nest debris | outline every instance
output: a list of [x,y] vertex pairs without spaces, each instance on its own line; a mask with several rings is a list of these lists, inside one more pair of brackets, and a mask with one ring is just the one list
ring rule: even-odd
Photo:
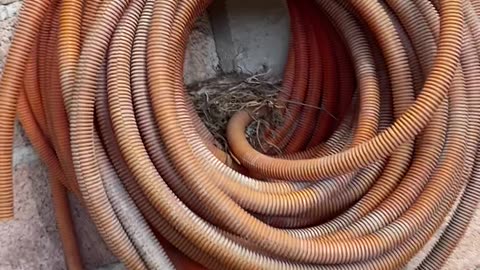
[[268,78],[268,73],[252,75],[234,73],[232,74],[225,74],[212,79],[195,84],[187,87],[187,91],[193,102],[196,111],[208,129],[213,135],[217,141],[219,147],[225,151],[228,151],[228,143],[226,137],[226,130],[229,119],[238,111],[249,109],[252,110],[263,108],[267,108],[269,111],[266,116],[255,120],[247,129],[246,134],[248,140],[257,150],[265,152],[269,147],[262,138],[265,131],[273,129],[282,123],[282,114],[281,112],[282,106],[277,103],[277,96],[281,89],[281,81],[273,81]]

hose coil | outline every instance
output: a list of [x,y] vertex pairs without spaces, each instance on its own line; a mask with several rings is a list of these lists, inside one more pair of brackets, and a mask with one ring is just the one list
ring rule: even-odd
[[209,6],[211,0],[25,0],[0,87],[0,219],[13,219],[12,160],[13,123],[17,114],[33,145],[48,169],[57,221],[68,269],[82,269],[82,262],[77,246],[66,194],[71,191],[85,206],[109,248],[130,269],[397,269],[405,266],[439,229],[448,214],[453,211],[453,217],[433,249],[418,268],[439,270],[462,237],[480,200],[480,91],[480,0],[391,0],[375,1],[287,0],[291,23],[290,50],[278,102],[285,108],[283,125],[267,131],[262,139],[282,152],[257,151],[246,139],[245,130],[254,119],[269,112],[263,108],[238,112],[230,119],[227,130],[230,154],[216,148],[214,138],[200,119],[184,89],[183,76],[184,54],[189,35],[196,20]]

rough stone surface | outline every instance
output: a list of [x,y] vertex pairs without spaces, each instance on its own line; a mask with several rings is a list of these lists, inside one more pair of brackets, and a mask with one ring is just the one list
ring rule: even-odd
[[16,16],[21,5],[21,2],[15,2],[5,5],[0,5],[0,69],[2,69],[5,61],[5,57],[7,53],[12,39],[12,35],[14,31],[14,26],[16,22]]
[[189,84],[201,81],[215,77],[217,74],[219,63],[212,31],[208,17],[205,15],[199,19],[195,25],[190,37],[185,57],[184,72],[184,80],[186,84]]
[[103,266],[97,269],[98,270],[126,270],[126,267],[119,263],[115,264],[114,264]]
[[[476,212],[470,225],[464,237],[447,261],[444,267],[447,270],[480,270],[480,252],[478,248],[478,244],[480,240],[480,207]],[[416,268],[428,254],[438,239],[445,226],[445,223],[441,229],[429,242],[424,248],[410,263],[405,269],[410,270],[416,269]],[[449,216],[446,221],[450,220]]]
[[17,2],[11,1],[13,2],[2,4],[0,7],[0,20],[4,20],[15,17],[17,14],[22,3],[23,2]]
[[20,0],[0,0],[0,5],[6,5],[14,2],[18,2]]
[[[46,170],[32,148],[19,124],[17,122],[14,146],[14,176],[15,198],[15,220],[8,222],[0,223],[0,238],[2,242],[0,249],[0,269],[23,269],[27,270],[34,269],[57,270],[65,269],[63,252],[56,226],[54,213],[52,208],[51,195]],[[85,260],[85,269],[95,269],[99,266],[114,262],[116,258],[111,254],[99,236],[95,227],[85,211],[75,199],[71,197],[72,213],[76,226],[76,230],[82,255]]]
[[0,269],[64,269],[64,265],[61,247],[56,229],[54,216],[49,198],[50,194],[46,181],[46,171],[29,146],[15,149],[14,183],[15,187],[15,211],[16,217],[14,221],[5,222],[0,224],[0,236],[2,240],[2,244],[0,250]]

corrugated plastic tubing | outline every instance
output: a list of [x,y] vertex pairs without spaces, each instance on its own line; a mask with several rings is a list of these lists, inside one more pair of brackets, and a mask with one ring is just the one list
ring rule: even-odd
[[33,145],[48,169],[55,211],[68,269],[83,269],[66,193],[71,191],[86,208],[109,248],[130,269],[398,269],[406,265],[439,229],[448,214],[453,213],[446,227],[419,269],[439,269],[462,238],[480,199],[480,91],[480,0],[357,1],[287,0],[292,32],[283,85],[277,99],[285,120],[282,125],[268,129],[262,140],[271,146],[264,154],[253,148],[245,138],[245,128],[257,117],[270,112],[264,108],[238,112],[230,119],[227,130],[229,153],[216,148],[214,139],[196,113],[184,89],[183,76],[184,51],[194,23],[205,11],[211,0],[42,0],[25,0],[0,85],[0,220],[13,219],[12,158],[13,124],[17,115]]

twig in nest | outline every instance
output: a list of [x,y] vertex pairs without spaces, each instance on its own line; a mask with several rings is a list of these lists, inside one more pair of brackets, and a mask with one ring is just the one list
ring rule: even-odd
[[[191,97],[197,112],[207,127],[217,140],[223,144],[222,146],[224,150],[228,150],[228,145],[225,137],[228,120],[238,111],[266,106],[272,109],[276,109],[276,98],[279,91],[279,82],[272,82],[263,78],[269,73],[264,73],[251,76],[240,74],[230,74],[188,87],[188,93]],[[247,132],[247,139],[256,147],[260,147],[258,142],[261,141],[260,134],[254,135],[258,132]],[[263,130],[267,125],[261,124],[258,129]]]

